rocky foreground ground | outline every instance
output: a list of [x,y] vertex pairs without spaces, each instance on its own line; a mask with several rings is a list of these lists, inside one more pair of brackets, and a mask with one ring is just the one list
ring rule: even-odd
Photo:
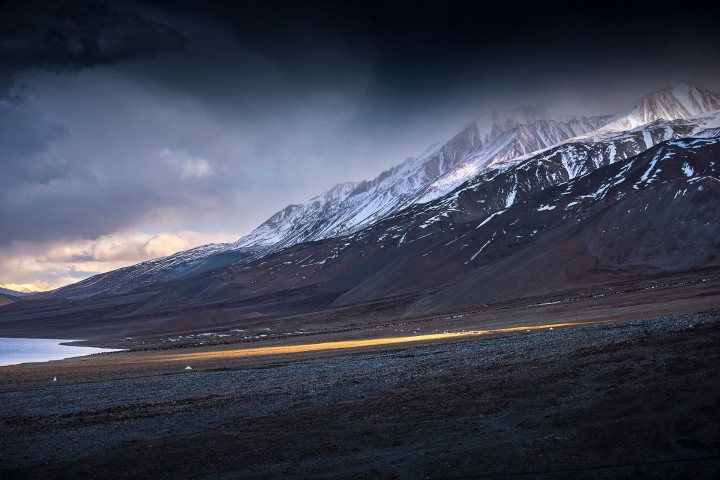
[[338,353],[317,358],[259,360],[254,364],[141,377],[0,392],[0,478],[363,478],[671,478],[675,479],[720,478],[720,309],[701,313],[503,334],[372,351]]

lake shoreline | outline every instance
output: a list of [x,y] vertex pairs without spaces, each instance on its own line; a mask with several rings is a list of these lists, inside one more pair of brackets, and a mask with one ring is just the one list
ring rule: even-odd
[[0,367],[20,365],[34,363],[43,363],[96,354],[122,351],[122,349],[101,348],[88,345],[82,345],[82,340],[65,339],[0,337]]

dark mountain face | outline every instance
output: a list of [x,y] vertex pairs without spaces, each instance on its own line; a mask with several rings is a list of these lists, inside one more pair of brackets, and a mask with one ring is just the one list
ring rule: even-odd
[[[461,188],[450,196],[468,191],[464,210],[442,209],[448,198],[438,200],[433,223],[411,211],[352,236],[321,244],[305,246],[297,256],[310,257],[298,263],[288,252],[268,260],[266,264],[249,266],[247,272],[237,272],[236,280],[253,274],[256,283],[271,286],[274,278],[291,278],[309,269],[308,279],[328,285],[343,285],[348,288],[334,303],[340,305],[407,293],[437,290],[415,305],[423,311],[442,311],[567,287],[579,282],[603,282],[617,275],[640,274],[687,270],[716,265],[720,260],[716,255],[720,248],[720,181],[720,147],[718,138],[668,142],[631,159],[605,167],[569,182],[541,190],[506,209],[487,215],[485,203],[471,201],[472,195],[485,196],[476,190]],[[535,169],[528,168],[536,162],[530,161],[502,175],[516,178],[529,170],[536,185],[558,173],[541,160]],[[267,269],[258,277],[258,268]]]
[[[604,283],[613,279],[706,268],[720,264],[720,151],[718,139],[668,142],[623,162],[605,167],[567,183],[549,189],[495,216],[483,225],[468,233],[463,239],[470,254],[466,260],[473,271],[451,285],[422,299],[414,305],[413,311],[438,311],[475,306],[484,303],[534,294],[558,291],[582,284]],[[463,260],[458,252],[447,257],[446,262]]]
[[140,290],[149,286],[185,278],[246,260],[257,255],[257,249],[247,248],[236,250],[229,250],[225,244],[203,246],[166,257],[152,260],[99,275],[94,276],[82,281],[62,288],[54,292],[54,296],[66,298],[87,298],[96,295],[113,295],[124,293],[130,290]]
[[192,277],[151,286],[135,293],[78,302],[52,300],[6,305],[0,312],[0,323],[34,320],[71,325],[81,321],[84,329],[111,329],[133,318],[147,330],[162,332],[181,321],[195,330],[221,325],[243,325],[257,320],[271,326],[273,319],[327,311],[351,317],[367,315],[415,316],[473,308],[487,303],[570,290],[575,287],[720,266],[720,138],[691,138],[665,142],[632,157],[574,177],[556,152],[537,156],[501,171],[495,170],[474,179],[433,202],[413,206],[350,235],[295,245],[244,264],[221,268]]
[[19,298],[15,296],[7,294],[1,293],[0,294],[0,306],[7,305],[16,302]]
[[[120,294],[159,283],[189,277],[224,266],[243,263],[296,244],[328,238],[355,232],[416,203],[432,200],[452,189],[446,185],[435,185],[445,176],[470,161],[482,166],[486,163],[511,159],[549,146],[578,134],[586,132],[606,123],[609,117],[573,118],[563,122],[541,119],[545,113],[522,109],[497,116],[492,136],[487,133],[488,128],[475,121],[442,145],[432,147],[416,158],[411,158],[383,173],[371,181],[340,184],[301,205],[291,205],[278,212],[248,235],[233,244],[209,245],[105,273],[57,290],[53,295],[65,298],[84,298],[96,295]],[[529,125],[517,122],[534,122]]]
[[[409,207],[417,215],[427,215],[428,225],[418,226],[425,232],[432,231],[434,222],[465,221],[498,211],[526,198],[539,190],[582,175],[602,166],[633,156],[662,141],[702,134],[717,135],[718,95],[681,83],[650,94],[625,111],[613,117],[573,117],[553,115],[541,106],[526,106],[476,119],[445,143],[428,148],[424,153],[387,170],[371,181],[340,184],[300,205],[291,205],[278,212],[248,235],[231,244],[204,246],[99,275],[52,292],[51,296],[76,299],[102,295],[116,295],[152,287],[158,284],[187,278],[230,265],[246,264],[265,255],[305,242],[318,241],[354,233],[397,215]],[[454,206],[437,218],[425,207],[474,177],[478,181],[472,186],[477,192],[467,192],[449,200]],[[532,157],[539,161],[537,155],[542,155],[543,165],[527,164],[525,172],[511,167]],[[409,239],[419,232],[410,232]],[[510,169],[512,175],[503,174]]]
[[523,107],[474,121],[448,141],[394,167],[370,181],[338,185],[302,205],[289,205],[235,244],[208,245],[95,276],[78,283],[19,302],[1,299],[0,324],[28,325],[28,336],[36,325],[66,326],[83,335],[96,331],[124,331],[127,320],[147,331],[163,332],[180,323],[193,332],[214,325],[242,325],[251,320],[266,324],[277,318],[325,312],[326,321],[366,315],[411,316],[470,309],[483,304],[569,290],[576,287],[719,266],[720,236],[720,96],[683,83],[651,94],[615,117],[554,117],[540,107]]

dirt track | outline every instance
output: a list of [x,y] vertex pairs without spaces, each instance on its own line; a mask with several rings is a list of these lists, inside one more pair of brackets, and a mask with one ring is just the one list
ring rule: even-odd
[[76,478],[84,476],[120,478],[493,478],[717,478],[720,474],[720,312],[480,336],[432,344],[389,347],[376,351],[318,353],[203,366],[204,370],[175,371],[143,377],[57,385],[0,393],[0,475],[4,478]]

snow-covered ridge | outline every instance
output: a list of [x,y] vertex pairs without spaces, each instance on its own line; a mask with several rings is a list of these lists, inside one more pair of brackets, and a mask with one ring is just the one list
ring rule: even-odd
[[659,120],[625,131],[611,132],[602,129],[595,135],[569,139],[550,148],[528,155],[521,156],[504,165],[492,167],[504,169],[533,157],[538,159],[559,157],[571,179],[583,175],[601,166],[617,162],[638,154],[662,142],[687,137],[709,138],[717,136],[720,131],[720,111],[716,110],[693,118],[674,120]]
[[563,121],[548,119],[539,120],[529,124],[518,124],[499,135],[476,151],[471,153],[455,167],[447,171],[423,190],[415,200],[415,203],[426,203],[448,193],[466,181],[483,172],[490,165],[500,165],[522,156],[528,157],[542,150],[555,145],[564,140],[576,137],[588,131],[596,129],[607,122],[608,117],[574,117]]
[[[686,84],[679,84],[650,94],[622,113],[613,117],[575,117],[552,115],[543,107],[522,107],[477,118],[446,142],[432,146],[420,155],[389,169],[370,181],[342,183],[300,205],[291,205],[277,212],[252,232],[234,243],[206,246],[96,276],[59,291],[60,296],[71,290],[81,295],[100,293],[119,293],[162,281],[181,278],[224,265],[247,262],[298,243],[351,234],[414,205],[422,205],[444,196],[469,180],[495,170],[501,171],[546,151],[548,155],[558,155],[569,179],[582,175],[600,166],[632,156],[662,141],[685,136],[713,136],[720,128],[717,112],[720,107],[720,96]],[[505,209],[514,203],[518,185],[503,185],[502,204]]]
[[410,205],[430,201],[444,195],[477,174],[489,163],[507,161],[520,155],[536,151],[600,126],[607,122],[607,117],[554,117],[562,120],[556,120],[541,106],[530,107],[525,106],[506,112],[494,112],[490,118],[480,117],[471,122],[460,132],[443,144],[429,148],[422,154],[384,172],[373,180],[354,184],[341,184],[302,205],[292,205],[274,215],[251,233],[234,244],[233,248],[252,246],[266,247],[268,252],[304,241],[317,240],[354,232]]
[[669,86],[648,95],[625,111],[617,115],[597,133],[610,132],[616,132],[628,130],[660,120],[676,120],[693,118],[720,109],[720,95],[713,92],[702,90],[686,82],[682,82],[675,85]]

